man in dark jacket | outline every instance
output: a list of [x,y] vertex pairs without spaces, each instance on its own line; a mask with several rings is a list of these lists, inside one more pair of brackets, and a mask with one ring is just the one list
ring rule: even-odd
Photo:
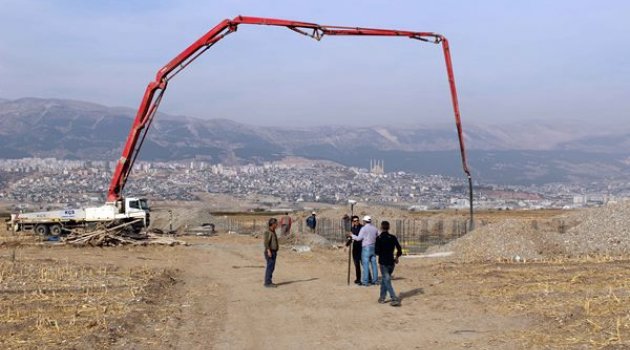
[[[361,262],[362,246],[362,242],[354,240],[349,236],[345,246],[349,247],[352,243],[352,255],[354,263],[355,268],[356,276],[354,283],[360,285],[361,283]],[[352,216],[351,223],[351,230],[352,234],[357,235],[363,226],[360,223],[358,216]]]
[[277,254],[279,247],[277,236],[275,231],[278,225],[278,222],[276,218],[270,218],[268,222],[268,230],[265,231],[264,236],[264,242],[266,265],[265,275],[264,286],[270,288],[274,288],[278,286],[272,282],[272,278],[275,267],[276,260]]
[[[388,221],[383,221],[381,224],[381,232],[376,239],[375,248],[375,252],[379,259],[379,264],[382,276],[380,291],[379,303],[385,303],[386,294],[389,292],[392,306],[400,306],[401,304],[400,300],[396,295],[391,282],[391,274],[393,273],[395,265],[402,254],[402,249],[398,241],[396,236],[390,234],[389,232],[390,225]],[[396,256],[394,259],[394,249],[396,249]]]
[[315,233],[316,229],[317,221],[316,217],[316,213],[314,210],[311,215],[306,220],[306,224],[309,229],[310,229],[311,233]]

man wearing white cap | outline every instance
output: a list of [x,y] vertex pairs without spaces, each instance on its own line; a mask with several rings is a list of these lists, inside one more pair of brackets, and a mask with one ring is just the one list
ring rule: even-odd
[[315,233],[316,229],[317,222],[316,217],[316,213],[314,210],[311,215],[306,220],[306,224],[309,229],[310,229],[311,233]]
[[[361,279],[361,286],[367,286],[379,283],[378,282],[378,274],[375,251],[375,244],[378,233],[378,229],[371,224],[371,217],[367,215],[363,217],[364,226],[360,230],[358,235],[356,235],[349,233],[349,235],[353,240],[362,241],[362,254],[361,258],[363,267]],[[370,274],[370,269],[372,280],[369,280]]]

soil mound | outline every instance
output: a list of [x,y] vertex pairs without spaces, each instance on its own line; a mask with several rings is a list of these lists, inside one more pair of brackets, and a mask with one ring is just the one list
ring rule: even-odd
[[568,253],[574,255],[594,255],[627,256],[630,252],[630,201],[625,201],[611,204],[604,207],[590,210],[579,216],[581,221],[580,224],[568,230],[564,236],[563,243]]
[[316,234],[308,233],[300,233],[296,234],[292,233],[286,236],[279,236],[278,239],[280,244],[283,245],[307,246],[311,248],[333,248],[334,245],[326,238]]
[[469,261],[503,259],[507,259],[519,261],[524,260],[538,259],[563,252],[562,248],[557,246],[556,234],[534,226],[528,221],[510,219],[497,223],[488,225],[475,230],[460,238],[438,247],[428,248],[427,253],[454,251],[454,259]]
[[519,261],[538,259],[592,255],[615,256],[627,256],[630,252],[630,201],[609,204],[604,207],[575,212],[568,215],[559,216],[546,221],[534,220],[521,220],[511,219],[481,227],[460,238],[441,246],[435,246],[428,249],[427,253],[453,251],[452,259],[470,261],[505,259]]

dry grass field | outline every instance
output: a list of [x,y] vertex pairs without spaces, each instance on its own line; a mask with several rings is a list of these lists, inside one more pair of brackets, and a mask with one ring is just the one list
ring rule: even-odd
[[[0,227],[0,349],[261,349],[274,348],[335,349],[348,348],[393,349],[630,349],[630,259],[626,256],[584,256],[576,258],[561,257],[522,261],[503,259],[468,261],[446,257],[439,258],[403,257],[395,272],[394,287],[403,299],[401,308],[378,304],[378,287],[358,287],[346,284],[348,252],[343,249],[314,246],[307,252],[292,251],[290,246],[281,246],[274,280],[280,287],[271,290],[262,287],[264,264],[260,238],[224,232],[212,237],[181,236],[190,245],[170,247],[163,246],[75,247],[43,240],[28,234],[15,235]],[[558,211],[528,211],[524,212],[480,212],[477,217],[500,221],[509,218],[540,220],[552,219]],[[235,214],[235,216],[264,221],[265,216],[254,214]],[[464,213],[440,213],[449,217]]]
[[[150,247],[77,248],[37,241],[32,237],[14,238],[4,232],[0,252],[0,347],[10,349],[58,348],[93,349],[115,348],[170,349],[332,348],[365,347],[372,349],[431,348],[436,349],[621,349],[630,347],[630,260],[595,258],[572,260],[560,259],[534,263],[492,262],[463,263],[440,259],[403,258],[395,273],[394,286],[403,298],[403,307],[396,308],[376,303],[379,287],[346,286],[347,253],[342,250],[315,249],[306,253],[293,252],[286,246],[280,253],[275,281],[280,287],[270,291],[261,286],[264,268],[259,239],[237,235],[189,238],[190,246]],[[361,319],[372,327],[356,326]]]
[[114,257],[104,257],[103,250],[99,252],[77,248],[67,248],[63,251],[53,243],[46,243],[29,236],[5,237],[0,240],[0,347],[32,349],[41,348],[107,348],[140,324],[144,323],[143,318],[150,318],[157,312],[145,306],[160,298],[161,294],[172,282],[169,272],[163,268],[150,268],[142,264],[119,264]]
[[[443,263],[433,267],[436,275],[460,285],[470,303],[480,304],[492,315],[501,315],[524,320],[524,327],[507,331],[498,328],[492,338],[491,344],[505,344],[505,348],[511,348],[536,349],[624,349],[630,347],[630,276],[628,270],[630,263],[627,259],[598,259],[567,260],[561,259],[535,263],[509,263],[505,262],[468,264],[455,264]],[[450,288],[457,287],[452,285],[445,293],[462,296]]]

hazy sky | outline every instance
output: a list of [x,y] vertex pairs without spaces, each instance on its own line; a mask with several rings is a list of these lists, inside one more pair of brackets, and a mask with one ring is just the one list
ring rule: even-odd
[[[138,0],[0,0],[0,98],[38,97],[78,99],[107,105],[137,108],[147,83],[153,79],[157,70],[221,20],[239,15],[281,18],[335,25],[402,29],[440,32],[450,39],[463,120],[488,122],[537,119],[628,120],[630,110],[630,1],[482,1],[285,1],[194,0],[190,1]],[[160,111],[203,118],[226,118],[242,122],[266,125],[372,124],[451,122],[452,113],[441,47],[403,38],[326,37],[319,43],[284,28],[244,26],[214,46],[171,82]]]

